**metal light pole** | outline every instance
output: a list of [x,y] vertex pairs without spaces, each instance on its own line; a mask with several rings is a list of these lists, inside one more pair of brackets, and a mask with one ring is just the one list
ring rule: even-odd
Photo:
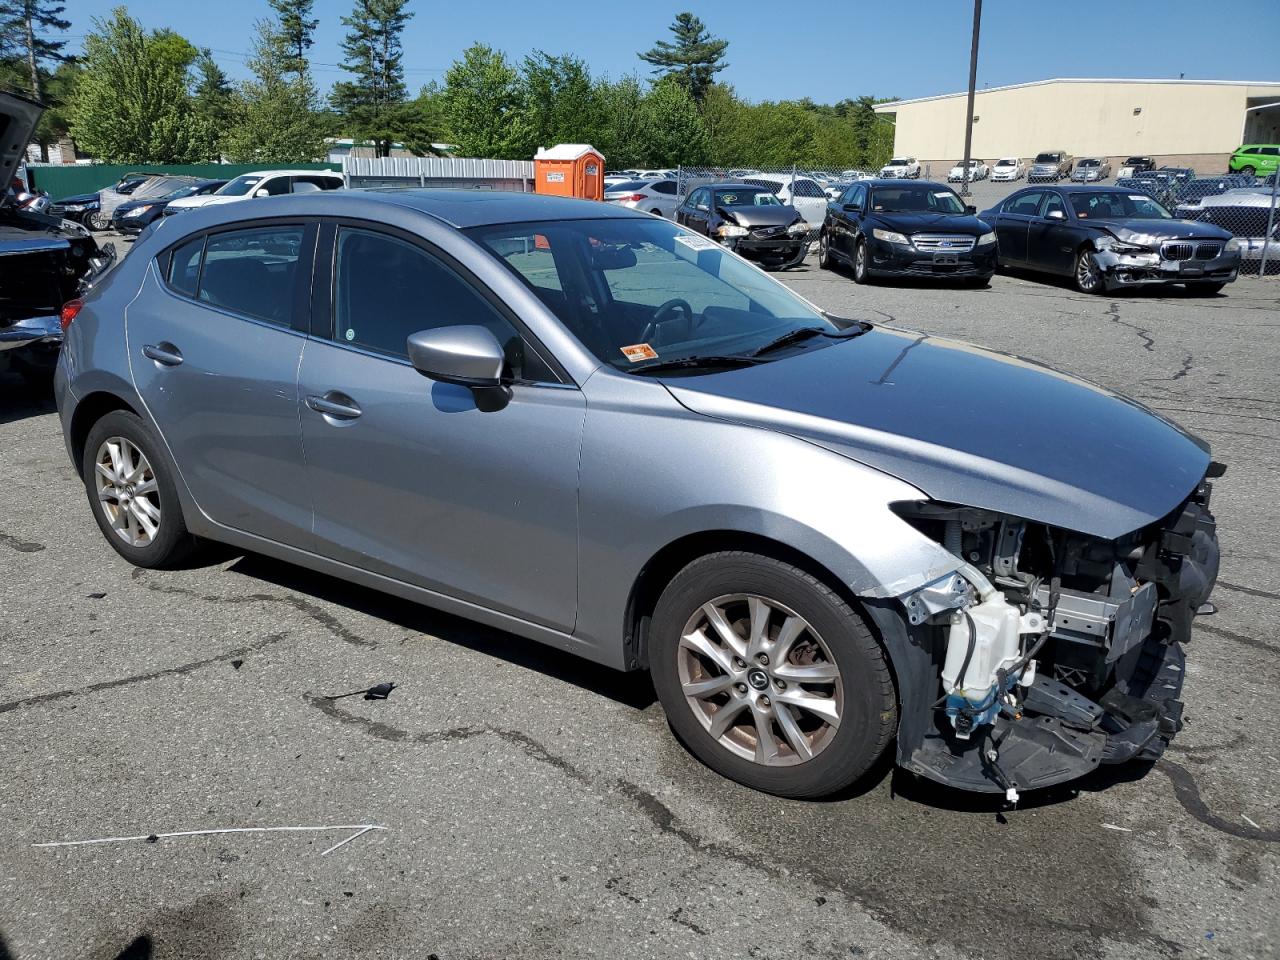
[[982,0],[974,0],[974,9],[967,105],[965,129],[965,141],[963,162],[963,173],[960,196],[969,196],[970,164],[974,103],[975,99],[976,73],[980,31]]

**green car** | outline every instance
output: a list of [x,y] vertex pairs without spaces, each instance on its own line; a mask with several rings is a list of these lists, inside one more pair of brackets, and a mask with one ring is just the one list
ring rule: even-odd
[[1251,175],[1262,175],[1276,172],[1280,165],[1280,145],[1245,145],[1238,148],[1232,155],[1229,161],[1229,171]]

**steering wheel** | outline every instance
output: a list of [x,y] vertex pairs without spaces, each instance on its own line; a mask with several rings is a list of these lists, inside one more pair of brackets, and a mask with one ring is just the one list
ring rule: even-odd
[[659,328],[663,325],[679,318],[677,311],[681,312],[692,328],[694,321],[694,313],[688,301],[682,298],[672,298],[660,305],[644,328],[641,334],[641,341],[646,343],[656,338]]

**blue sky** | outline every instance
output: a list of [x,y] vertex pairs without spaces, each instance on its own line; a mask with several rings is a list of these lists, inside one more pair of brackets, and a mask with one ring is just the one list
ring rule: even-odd
[[[486,0],[462,5],[455,0],[410,0],[416,15],[405,32],[406,76],[412,91],[442,74],[459,52],[475,41],[487,42],[516,58],[533,49],[575,53],[591,65],[593,72],[616,76],[649,69],[635,54],[665,37],[674,13],[691,8],[716,35],[729,40],[729,68],[719,76],[750,100],[810,97],[822,103],[863,95],[914,97],[965,89],[972,7],[966,0],[912,0],[899,12],[883,16],[862,0],[821,4],[790,4],[759,0],[613,3],[608,0]],[[1160,0],[1156,4],[1085,4],[1074,19],[1066,5],[1054,4],[1054,14],[1030,15],[1030,11],[1050,6],[1042,0],[985,0],[978,88],[1055,77],[1113,77],[1280,80],[1280,3],[1270,0],[1237,6],[1206,5],[1203,0]],[[125,5],[147,27],[171,27],[199,46],[208,46],[231,76],[244,77],[243,54],[248,50],[252,21],[271,12],[265,0],[132,0]],[[342,78],[340,43],[344,30],[338,18],[351,10],[352,0],[315,0],[320,23],[312,56],[321,89]],[[77,48],[93,17],[104,16],[122,0],[68,0],[71,44]],[[1127,22],[1124,9],[1145,9],[1146,14]],[[1211,10],[1234,10],[1219,17]]]

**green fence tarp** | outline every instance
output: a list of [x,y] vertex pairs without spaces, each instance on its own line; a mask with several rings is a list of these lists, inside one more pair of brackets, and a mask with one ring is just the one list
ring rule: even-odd
[[341,171],[341,163],[259,164],[208,164],[132,165],[86,164],[82,165],[28,166],[28,173],[35,187],[48,193],[55,201],[64,197],[96,192],[114,184],[127,173],[183,175],[204,178],[231,179],[242,174],[261,170],[284,169],[326,170]]

